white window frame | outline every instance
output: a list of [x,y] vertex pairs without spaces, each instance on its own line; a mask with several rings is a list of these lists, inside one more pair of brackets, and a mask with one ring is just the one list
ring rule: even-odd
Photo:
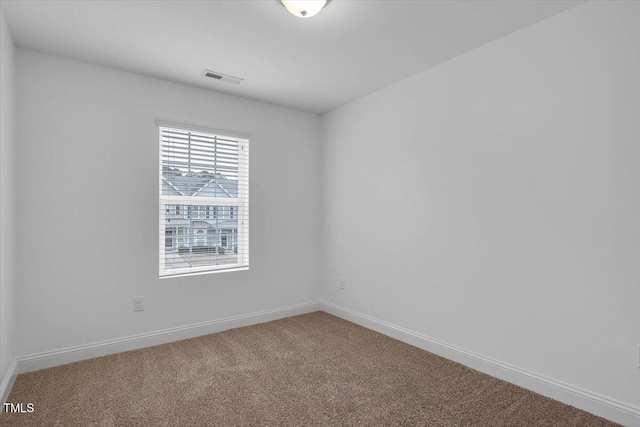
[[[159,257],[159,279],[213,273],[249,270],[249,143],[251,139],[251,134],[215,129],[202,126],[175,122],[158,118],[156,122],[158,128],[159,154]],[[164,196],[162,175],[163,171],[163,146],[162,133],[164,129],[173,129],[210,134],[222,137],[238,139],[238,146],[239,154],[243,159],[238,158],[238,197],[233,199],[225,198],[190,196]],[[237,259],[242,261],[235,264],[229,264],[186,268],[182,269],[165,269],[166,208],[166,204],[178,205],[213,206],[226,206],[233,207],[238,220],[237,235],[235,243],[238,247]],[[178,227],[173,238],[178,239]],[[241,185],[240,177],[244,177],[245,183]],[[213,215],[214,209],[210,209]],[[240,212],[244,213],[241,218]]]

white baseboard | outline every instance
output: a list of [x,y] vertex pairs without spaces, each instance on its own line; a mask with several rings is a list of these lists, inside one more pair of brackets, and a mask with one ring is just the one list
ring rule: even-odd
[[587,390],[549,378],[503,362],[472,352],[441,341],[363,314],[337,305],[329,302],[323,301],[320,308],[326,312],[430,352],[535,392],[626,426],[640,427],[640,408]]
[[425,350],[465,365],[477,370],[626,426],[640,427],[640,408],[511,365],[438,340],[337,305],[326,301],[319,301],[291,306],[158,331],[111,340],[19,357],[12,364],[0,387],[0,395],[5,403],[17,373],[23,373],[116,353],[187,339],[235,328],[242,327],[321,310]]
[[[15,380],[17,373],[17,359],[14,359],[0,385],[0,403],[4,404],[7,400],[11,389]],[[0,411],[1,413],[5,405],[1,406]]]
[[319,311],[321,306],[320,302],[311,302],[258,312],[189,325],[105,341],[18,357],[18,372],[23,373],[116,353],[138,349],[196,337],[235,328],[253,325],[296,315]]

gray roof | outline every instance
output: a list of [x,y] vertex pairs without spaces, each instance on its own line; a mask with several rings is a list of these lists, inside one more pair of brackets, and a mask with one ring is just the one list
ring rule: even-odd
[[207,197],[238,198],[238,181],[227,179],[224,175],[211,173],[204,171],[197,173],[183,173],[176,169],[171,169],[165,167],[163,171],[163,194],[170,195],[198,196]]

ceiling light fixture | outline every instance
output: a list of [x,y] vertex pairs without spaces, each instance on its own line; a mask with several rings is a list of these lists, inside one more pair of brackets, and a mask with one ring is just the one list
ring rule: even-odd
[[328,2],[327,0],[280,0],[281,2],[290,13],[297,17],[304,18],[309,18],[314,16],[320,12]]

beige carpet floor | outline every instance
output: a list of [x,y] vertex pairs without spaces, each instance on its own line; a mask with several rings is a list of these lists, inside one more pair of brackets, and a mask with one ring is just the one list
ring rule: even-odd
[[5,413],[0,416],[1,426],[405,426],[611,426],[616,425],[600,418],[322,312],[317,312],[169,344],[113,355],[19,375],[9,397],[9,402],[33,403],[36,411],[27,414]]

